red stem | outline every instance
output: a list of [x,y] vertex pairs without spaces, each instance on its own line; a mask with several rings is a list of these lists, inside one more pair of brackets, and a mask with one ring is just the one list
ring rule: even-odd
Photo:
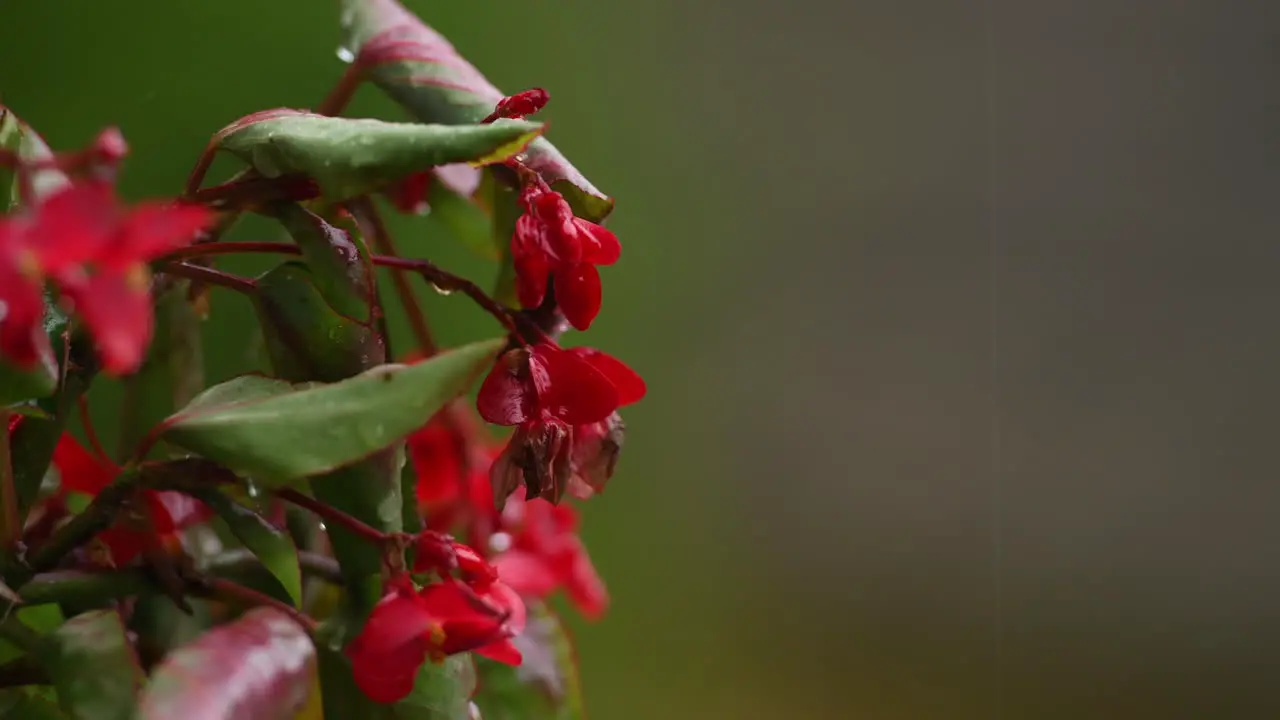
[[209,589],[211,594],[220,599],[236,601],[253,606],[267,606],[285,613],[305,629],[309,634],[313,634],[317,628],[317,624],[315,620],[291,606],[255,590],[221,578],[208,578],[198,581]]
[[5,548],[11,547],[20,536],[21,530],[11,458],[12,452],[9,429],[10,413],[7,409],[0,408],[0,467],[0,502],[3,502],[3,534],[0,541]]
[[88,401],[86,395],[80,395],[77,399],[78,410],[83,428],[87,439],[91,447],[101,460],[113,464],[111,459],[104,449],[98,437],[90,416]]
[[167,262],[179,261],[189,259],[239,253],[272,253],[292,255],[301,255],[301,249],[291,243],[254,241],[252,242],[227,242],[205,243],[184,247],[162,256],[161,260]]
[[349,103],[360,84],[363,78],[363,66],[358,59],[349,65],[337,84],[324,99],[316,111],[319,115],[334,116],[339,115]]
[[[224,287],[245,294],[250,294],[256,291],[256,284],[251,280],[212,269],[182,262],[169,262],[162,266],[161,271],[168,274],[210,284]],[[192,247],[215,247],[202,245]]]
[[340,526],[359,536],[363,537],[375,543],[380,544],[387,542],[392,536],[376,529],[343,512],[322,503],[293,489],[288,488],[277,491],[276,495],[280,498],[310,511],[328,523]]
[[447,292],[461,292],[500,322],[514,337],[521,338],[511,311],[494,300],[478,286],[469,280],[445,271],[427,260],[384,256],[373,256],[372,261],[378,266],[405,270],[419,274],[439,290]]
[[[391,269],[392,281],[405,312],[415,339],[424,356],[430,356],[436,354],[438,350],[426,318],[408,281],[405,271]],[[383,256],[399,257],[398,251],[390,234],[375,205],[366,198],[354,205],[357,216],[363,218],[368,225],[375,249]]]

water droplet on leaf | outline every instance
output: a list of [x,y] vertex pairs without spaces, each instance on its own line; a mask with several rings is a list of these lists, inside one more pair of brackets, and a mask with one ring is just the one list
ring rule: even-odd
[[337,57],[343,62],[348,64],[354,62],[355,58],[355,54],[351,49],[341,46],[337,48],[336,53]]

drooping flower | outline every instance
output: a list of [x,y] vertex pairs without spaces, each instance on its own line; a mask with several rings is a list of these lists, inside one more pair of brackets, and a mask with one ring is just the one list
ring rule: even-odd
[[600,491],[611,474],[621,442],[621,420],[615,418],[618,407],[638,401],[646,391],[643,380],[621,361],[595,349],[583,348],[565,351],[545,343],[510,351],[503,356],[483,381],[477,403],[481,416],[490,422],[518,428],[489,472],[494,495],[500,504],[523,483],[529,498],[543,497],[556,504],[570,485],[583,485],[574,493],[581,496]]
[[555,298],[569,323],[579,330],[587,330],[598,313],[602,298],[601,280],[596,266],[611,265],[620,258],[621,247],[616,235],[603,227],[576,216],[563,196],[539,181],[526,185],[520,196],[526,212],[518,218],[511,246],[512,259],[516,274],[517,297],[524,308],[536,308],[544,301],[549,279],[554,279]]
[[93,335],[104,369],[111,374],[128,374],[141,364],[153,330],[149,272],[146,262],[190,242],[211,219],[211,213],[201,206],[154,202],[140,204],[129,210],[121,206],[109,181],[89,179],[73,183],[45,198],[31,213],[0,220],[0,329],[0,350],[20,365],[29,366],[38,360],[46,341],[39,326],[44,314],[42,283],[50,278]]
[[[109,551],[115,566],[124,566],[149,547],[172,547],[181,531],[211,517],[212,512],[202,503],[179,492],[143,490],[136,497],[134,506],[121,515],[113,525],[99,534],[98,538]],[[60,482],[59,501],[70,491],[95,496],[111,483],[120,472],[120,468],[107,458],[93,455],[69,434],[63,434],[55,448],[53,463],[59,473]]]
[[482,383],[477,401],[480,414],[486,421],[518,428],[491,470],[491,480],[495,499],[500,504],[523,482],[530,497],[544,497],[558,503],[569,478],[573,427],[603,420],[618,407],[618,393],[608,378],[583,359],[549,344],[543,343],[510,351],[501,357]]
[[429,659],[437,663],[449,655],[470,651],[510,664],[520,664],[520,655],[509,639],[522,631],[525,623],[524,604],[512,589],[496,580],[480,592],[459,580],[447,578],[417,590],[406,576],[389,580],[386,594],[374,609],[360,633],[346,649],[356,683],[372,700],[384,703],[396,702],[411,693],[420,666]]

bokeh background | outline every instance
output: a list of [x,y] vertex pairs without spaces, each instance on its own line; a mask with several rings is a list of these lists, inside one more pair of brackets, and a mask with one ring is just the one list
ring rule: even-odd
[[[615,599],[603,623],[575,626],[592,715],[599,720],[734,718],[1254,718],[1280,714],[1272,683],[1280,672],[1280,498],[1273,439],[1277,422],[1280,182],[1280,18],[1272,3],[1117,0],[1050,2],[911,0],[609,0],[408,0],[502,89],[549,88],[551,139],[619,205],[611,223],[626,247],[622,263],[606,271],[606,305],[589,341],[632,362],[650,382],[650,398],[628,412],[628,449],[609,493],[588,506],[585,534]],[[81,146],[104,124],[119,124],[135,150],[121,187],[131,197],[176,193],[211,131],[255,109],[314,106],[341,72],[334,4],[301,0],[13,0],[0,4],[0,97],[61,148]],[[244,356],[247,309],[220,295],[211,324],[210,375],[225,378]],[[459,342],[490,330],[462,298],[422,297],[445,339]],[[483,278],[486,267],[412,219],[394,227],[402,243]],[[362,92],[353,113],[395,118],[400,114],[373,91]],[[99,392],[94,409],[109,427],[113,394]]]

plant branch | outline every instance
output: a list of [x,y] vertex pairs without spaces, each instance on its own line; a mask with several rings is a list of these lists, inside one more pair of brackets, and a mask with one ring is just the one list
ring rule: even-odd
[[[411,328],[420,351],[427,357],[437,353],[438,349],[424,314],[405,275],[407,271],[391,268],[392,281]],[[363,219],[367,225],[376,250],[380,255],[392,257],[401,257],[381,216],[373,202],[366,197],[352,203],[352,209],[358,219]]]
[[294,489],[287,488],[276,492],[277,496],[286,501],[310,511],[326,522],[343,527],[354,534],[379,544],[387,542],[391,538],[389,534],[382,532],[345,513],[322,503]]
[[351,100],[363,79],[364,67],[358,58],[348,66],[335,86],[320,104],[316,111],[319,115],[337,116],[344,110]]
[[461,292],[500,322],[506,329],[516,337],[521,337],[514,321],[512,311],[491,298],[486,292],[473,282],[448,272],[427,260],[376,255],[372,259],[377,266],[407,270],[418,274],[440,291],[448,293]]
[[292,606],[275,599],[265,594],[222,578],[206,577],[199,576],[188,579],[193,589],[210,598],[243,605],[271,607],[289,616],[305,629],[309,634],[313,634],[317,627],[316,621]]
[[170,262],[161,266],[160,271],[172,275],[227,288],[245,294],[252,294],[256,289],[256,285],[253,281],[213,269],[182,262]]
[[14,479],[9,427],[11,413],[6,409],[0,407],[0,501],[3,505],[3,514],[0,518],[3,522],[3,527],[0,531],[0,544],[6,548],[13,546],[21,534],[21,515],[18,508],[18,499]]
[[171,262],[222,255],[245,253],[273,253],[298,256],[302,254],[300,248],[293,243],[254,241],[250,242],[221,242],[192,245],[178,249],[160,258],[160,262]]
[[[249,571],[266,570],[257,556],[247,549],[234,549],[210,558],[204,566],[206,572],[218,576],[235,576]],[[299,567],[305,574],[339,586],[344,582],[338,563],[331,557],[314,552],[298,551]]]

